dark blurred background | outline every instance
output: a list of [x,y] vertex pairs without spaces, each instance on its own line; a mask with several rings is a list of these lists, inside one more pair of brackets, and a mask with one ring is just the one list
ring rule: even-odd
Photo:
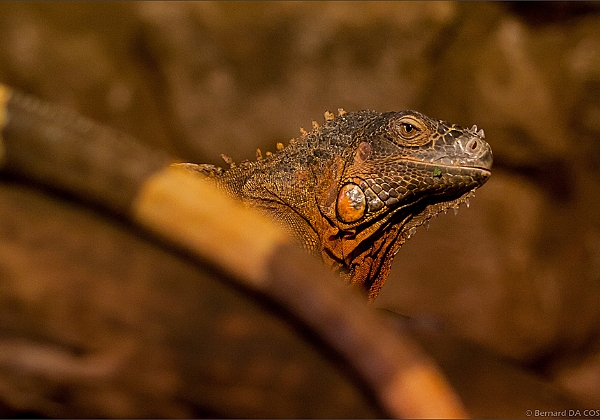
[[131,134],[149,146],[164,150],[183,161],[221,164],[221,152],[237,161],[254,158],[255,149],[274,150],[276,143],[298,136],[300,127],[311,128],[311,120],[322,121],[324,111],[374,109],[379,111],[416,109],[432,117],[483,129],[494,152],[493,177],[457,215],[440,215],[427,232],[423,229],[399,251],[391,276],[374,305],[403,314],[442,321],[457,334],[542,375],[591,408],[600,408],[600,163],[600,7],[597,3],[393,2],[202,2],[0,3],[0,8],[0,81],[41,98],[74,109],[87,116]]

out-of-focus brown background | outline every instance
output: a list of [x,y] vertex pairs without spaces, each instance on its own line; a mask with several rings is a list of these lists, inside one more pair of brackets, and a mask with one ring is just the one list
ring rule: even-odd
[[[182,161],[222,164],[219,157],[224,152],[236,161],[253,158],[256,147],[267,151],[299,134],[299,127],[311,128],[311,120],[323,121],[323,111],[371,109],[382,111],[411,108],[461,125],[482,127],[494,152],[493,177],[457,215],[442,215],[410,240],[396,257],[392,274],[374,305],[412,316],[440,320],[460,335],[547,378],[589,408],[600,409],[600,79],[600,7],[593,3],[301,2],[201,2],[195,3],[131,2],[125,3],[0,3],[0,81],[124,131]],[[20,211],[24,198],[8,187],[0,188],[0,208],[14,217],[35,217],[36,206]],[[19,264],[6,252],[2,253],[4,272],[19,271]],[[117,266],[124,253],[114,252],[108,256]],[[4,228],[0,244],[11,233]],[[53,274],[61,276],[56,261]]]

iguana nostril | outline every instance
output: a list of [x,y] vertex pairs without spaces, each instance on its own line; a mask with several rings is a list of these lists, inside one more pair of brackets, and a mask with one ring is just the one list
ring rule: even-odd
[[471,152],[475,152],[479,149],[480,143],[477,139],[472,139],[467,143],[466,148]]

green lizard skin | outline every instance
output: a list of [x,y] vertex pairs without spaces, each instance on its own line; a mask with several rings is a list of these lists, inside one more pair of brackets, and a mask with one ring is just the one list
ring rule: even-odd
[[317,255],[346,281],[363,285],[369,300],[375,299],[389,274],[394,256],[402,244],[414,233],[415,229],[439,213],[468,202],[469,196],[489,179],[492,162],[492,152],[483,131],[474,126],[469,129],[430,118],[415,111],[388,112],[382,113],[371,111],[346,112],[341,109],[336,116],[326,111],[324,125],[314,123],[312,132],[302,131],[302,136],[263,158],[257,150],[257,161],[234,164],[224,157],[231,167],[226,169],[211,165],[180,164],[213,180],[223,189],[250,207],[263,211],[286,228],[306,250]]

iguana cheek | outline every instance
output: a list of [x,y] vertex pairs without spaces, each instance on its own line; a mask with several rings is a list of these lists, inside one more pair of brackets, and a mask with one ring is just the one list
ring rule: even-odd
[[343,186],[338,194],[337,205],[337,214],[340,220],[346,223],[352,223],[358,221],[364,216],[366,208],[366,199],[364,193],[357,184],[350,183]]

